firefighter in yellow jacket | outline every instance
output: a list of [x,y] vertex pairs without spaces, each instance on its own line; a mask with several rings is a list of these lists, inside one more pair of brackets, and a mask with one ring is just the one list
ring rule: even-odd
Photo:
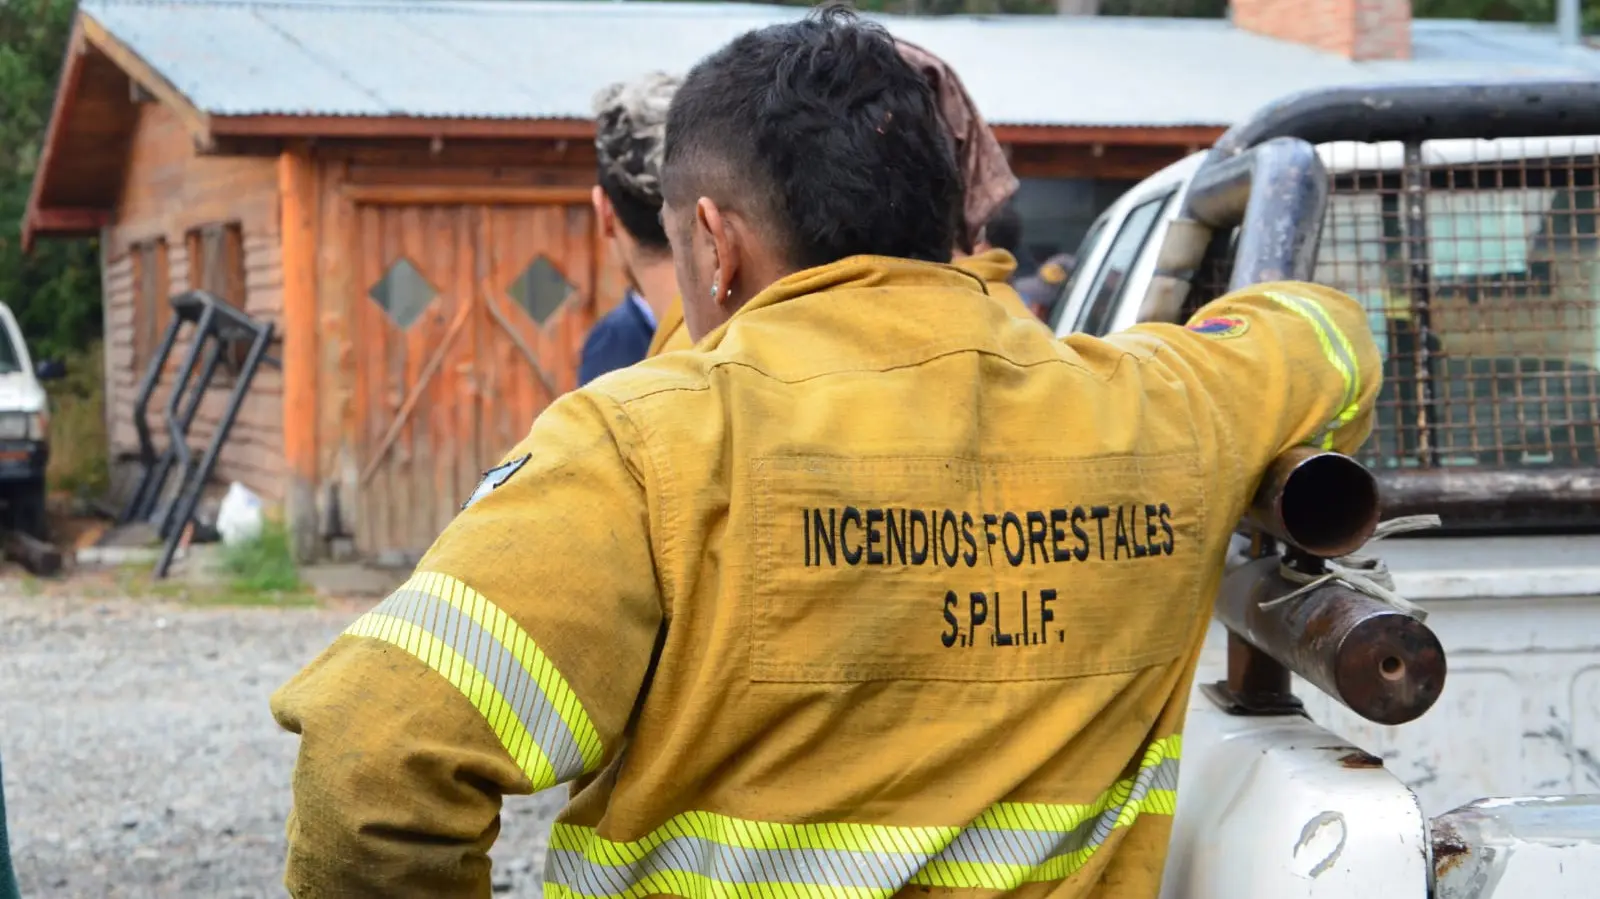
[[1367,434],[1380,368],[1362,310],[1341,293],[1295,282],[1265,285],[1212,302],[1190,326],[1142,325],[1102,340],[1078,335],[1060,343],[984,300],[978,279],[947,263],[960,184],[926,85],[896,55],[887,33],[836,8],[741,36],[693,68],[671,105],[663,172],[664,214],[696,347],[617,370],[554,402],[470,497],[404,587],[362,617],[272,699],[277,721],[300,736],[286,878],[293,896],[487,897],[502,797],[572,783],[571,799],[550,836],[545,894],[554,897],[999,895],[1155,897],[1174,810],[1184,709],[1229,536],[1268,461],[1305,440],[1353,451]]

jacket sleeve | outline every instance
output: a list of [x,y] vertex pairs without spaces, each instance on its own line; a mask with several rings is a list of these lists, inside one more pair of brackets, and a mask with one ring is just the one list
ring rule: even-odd
[[1371,433],[1375,400],[1381,385],[1381,357],[1361,305],[1336,289],[1303,282],[1269,282],[1230,293],[1201,308],[1187,325],[1141,324],[1108,338],[1112,343],[1158,344],[1157,351],[1214,413],[1217,449],[1223,458],[1238,461],[1246,478],[1255,479],[1276,456],[1295,445],[1310,444],[1348,454],[1356,452]]
[[407,583],[356,622],[271,699],[275,720],[301,738],[293,784],[286,885],[296,897],[378,896],[489,897],[489,850],[497,835],[502,794],[530,794],[598,770],[613,757],[644,683],[664,618],[651,549],[643,473],[631,459],[632,428],[622,408],[582,390],[564,397],[541,413],[528,437],[481,483],[464,511],[444,530]]

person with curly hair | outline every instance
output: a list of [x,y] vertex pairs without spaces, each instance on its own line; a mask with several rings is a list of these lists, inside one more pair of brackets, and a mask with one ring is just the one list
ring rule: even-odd
[[580,386],[605,373],[644,359],[663,313],[678,301],[669,245],[660,221],[660,168],[667,108],[681,79],[656,71],[637,81],[610,84],[595,96],[598,183],[592,190],[592,202],[600,228],[628,283],[623,300],[592,328],[582,349],[578,378]]

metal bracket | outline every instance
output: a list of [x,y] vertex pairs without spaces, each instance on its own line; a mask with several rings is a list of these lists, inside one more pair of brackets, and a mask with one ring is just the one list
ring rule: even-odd
[[1234,692],[1225,680],[1200,686],[1201,692],[1225,713],[1236,716],[1277,716],[1296,715],[1310,719],[1301,700],[1292,693],[1261,693],[1249,694]]

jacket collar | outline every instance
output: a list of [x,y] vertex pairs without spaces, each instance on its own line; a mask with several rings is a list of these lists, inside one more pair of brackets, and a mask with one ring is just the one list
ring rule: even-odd
[[954,263],[957,267],[974,274],[987,283],[1008,283],[1017,270],[1018,264],[1016,259],[1009,251],[999,248],[994,248],[979,254],[962,259]]
[[858,255],[794,273],[774,283],[747,302],[728,320],[699,342],[697,349],[713,349],[721,345],[729,330],[739,322],[795,300],[825,294],[840,294],[859,291],[972,294],[986,294],[985,285],[975,273],[951,265],[880,256]]
[[1034,322],[1017,319],[984,293],[984,285],[975,274],[950,265],[859,255],[788,276],[763,291],[695,346],[722,362],[747,365],[784,380],[806,378],[830,372],[880,370],[923,362],[938,355],[970,351],[999,355],[1019,361],[1056,357],[1055,341]]

